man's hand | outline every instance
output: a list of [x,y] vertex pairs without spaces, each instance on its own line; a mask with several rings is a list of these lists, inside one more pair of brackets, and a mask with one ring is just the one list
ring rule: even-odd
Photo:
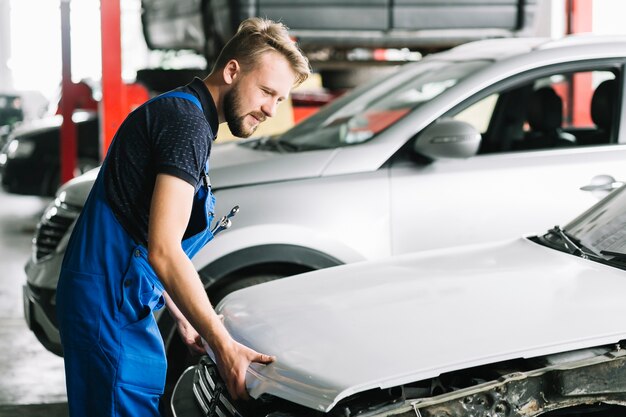
[[275,357],[259,353],[231,339],[229,344],[220,349],[212,349],[215,355],[219,372],[225,382],[230,395],[235,400],[242,399],[247,400],[250,398],[246,389],[245,380],[246,372],[249,366],[252,362],[266,364],[271,363],[275,361]]
[[182,340],[192,353],[199,354],[205,354],[206,352],[202,343],[202,339],[200,335],[187,320],[177,320],[177,326],[178,332]]
[[205,354],[206,352],[202,343],[202,340],[200,335],[186,318],[171,298],[167,292],[163,292],[167,308],[170,314],[175,321],[177,326],[177,328],[182,340],[192,353]]

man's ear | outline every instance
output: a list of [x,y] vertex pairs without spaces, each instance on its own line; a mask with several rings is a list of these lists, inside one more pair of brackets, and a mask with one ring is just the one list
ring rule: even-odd
[[241,68],[237,60],[232,59],[225,64],[223,71],[223,77],[226,84],[229,85],[233,83],[238,76],[241,71]]

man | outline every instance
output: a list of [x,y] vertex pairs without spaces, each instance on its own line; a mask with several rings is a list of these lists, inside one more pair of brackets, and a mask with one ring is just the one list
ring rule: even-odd
[[273,358],[250,349],[233,340],[212,308],[190,258],[213,237],[210,231],[214,202],[208,179],[208,157],[219,123],[226,122],[235,136],[248,137],[265,119],[274,115],[277,105],[287,97],[291,88],[308,77],[310,70],[306,59],[288,36],[285,26],[266,20],[254,18],[243,22],[234,37],[226,44],[209,76],[151,100],[130,114],[118,130],[68,244],[57,289],[57,312],[64,353],[70,416],[159,416],[158,403],[164,388],[166,365],[163,343],[152,312],[166,304],[184,341],[195,350],[203,352],[201,338],[205,340],[215,354],[219,370],[232,397],[236,399],[246,399],[245,374],[250,362],[271,363]]

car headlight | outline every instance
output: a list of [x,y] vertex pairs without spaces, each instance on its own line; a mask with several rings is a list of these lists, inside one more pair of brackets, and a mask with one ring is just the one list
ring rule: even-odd
[[8,143],[6,153],[8,159],[15,159],[26,158],[30,157],[33,153],[35,149],[35,145],[33,142],[15,139],[13,139]]

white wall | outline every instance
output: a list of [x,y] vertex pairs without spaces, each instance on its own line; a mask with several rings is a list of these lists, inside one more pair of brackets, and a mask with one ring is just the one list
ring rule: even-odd
[[626,35],[626,26],[624,23],[624,19],[626,15],[626,2],[623,0],[596,0],[593,2],[592,21],[593,33],[604,35]]
[[565,0],[538,0],[537,18],[535,30],[535,34],[540,37],[547,37],[555,39],[562,37],[565,32]]
[[10,32],[11,28],[10,21],[10,13],[9,0],[0,0],[0,92],[5,91],[12,91],[13,89],[12,75],[8,66],[8,62],[11,53],[10,48]]
[[[57,101],[61,76],[61,47],[60,0],[0,0],[0,4],[9,2],[11,55],[8,65],[12,74],[15,90],[35,90],[41,92],[48,100]],[[71,0],[71,19],[72,77],[75,82],[85,79],[91,79],[97,81],[101,78],[101,42],[100,19],[100,0]],[[122,50],[123,77],[133,79],[136,69],[146,66],[148,51],[141,32],[140,13],[140,0],[121,0]]]

